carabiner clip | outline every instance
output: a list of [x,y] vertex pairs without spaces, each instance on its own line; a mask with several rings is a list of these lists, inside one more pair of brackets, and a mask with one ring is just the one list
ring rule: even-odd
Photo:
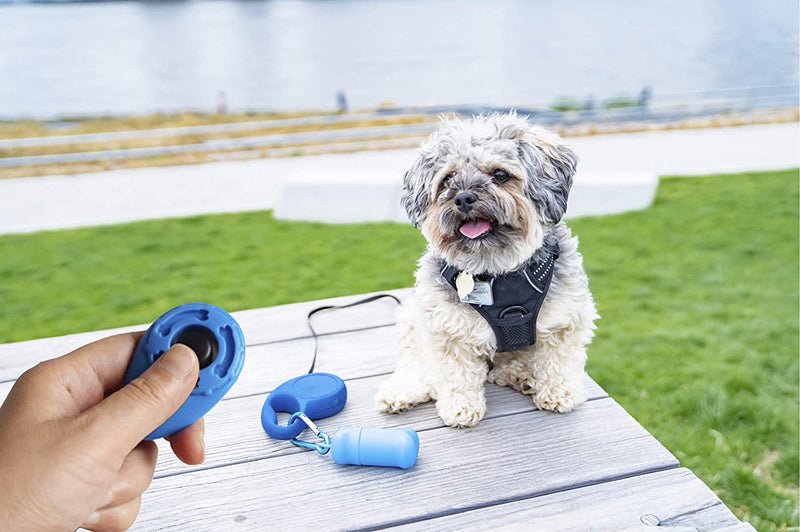
[[322,443],[316,443],[308,442],[294,438],[290,440],[292,444],[306,449],[315,450],[322,455],[327,454],[331,448],[331,439],[329,435],[325,433],[316,426],[311,419],[306,416],[303,412],[296,412],[289,418],[289,426],[298,418],[302,421],[314,432],[316,436],[322,440]]

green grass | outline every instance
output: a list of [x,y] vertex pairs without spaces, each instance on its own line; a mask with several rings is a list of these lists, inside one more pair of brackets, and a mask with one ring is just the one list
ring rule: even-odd
[[424,247],[424,239],[412,229],[394,224],[377,224],[366,226],[327,226],[320,224],[279,222],[268,212],[190,218],[87,229],[0,237],[0,301],[0,343],[147,322],[173,306],[190,301],[206,301],[232,311],[413,285],[413,266]]
[[602,107],[605,109],[626,108],[633,107],[637,107],[641,106],[640,100],[624,95],[619,95],[602,103]]
[[580,238],[592,289],[602,318],[589,357],[589,373],[689,468],[710,485],[727,504],[759,530],[783,530],[798,524],[798,171],[758,175],[721,176],[698,179],[663,179],[655,205],[646,211],[610,217],[578,220],[571,225]]
[[[798,171],[663,180],[654,207],[642,212],[573,221],[602,320],[589,353],[589,373],[689,468],[710,485],[730,508],[761,531],[798,528]],[[425,241],[412,228],[390,224],[343,226],[277,222],[267,213],[201,217],[80,230],[0,237],[0,343],[147,322],[176,304],[202,299],[233,310],[408,286]]]
[[581,103],[574,99],[566,97],[558,97],[554,102],[550,104],[549,108],[550,110],[559,112],[578,111],[584,109],[584,104]]

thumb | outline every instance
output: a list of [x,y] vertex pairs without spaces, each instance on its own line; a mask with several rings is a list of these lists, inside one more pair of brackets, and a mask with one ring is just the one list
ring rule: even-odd
[[182,344],[176,344],[164,354],[140,376],[105,399],[89,411],[92,417],[90,424],[98,429],[94,436],[115,441],[109,448],[120,451],[123,458],[144,438],[158,427],[180,408],[195,387],[198,378],[199,368],[197,357],[192,349]]

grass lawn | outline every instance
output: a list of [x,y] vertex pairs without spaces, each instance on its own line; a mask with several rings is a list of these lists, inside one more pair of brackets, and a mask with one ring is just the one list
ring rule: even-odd
[[654,206],[646,211],[610,217],[577,220],[571,225],[580,238],[591,285],[602,318],[589,354],[589,373],[621,404],[688,467],[714,489],[739,517],[747,520],[759,530],[781,530],[798,526],[798,171],[769,174],[663,179]]
[[[713,488],[736,513],[760,530],[784,530],[798,526],[798,171],[662,180],[656,204],[647,211],[573,221],[602,319],[590,352],[589,373],[689,468]],[[425,242],[413,228],[391,224],[344,226],[277,222],[267,212],[139,223],[109,227],[0,237],[0,343],[147,322],[177,304],[200,299],[233,310],[408,286]]]

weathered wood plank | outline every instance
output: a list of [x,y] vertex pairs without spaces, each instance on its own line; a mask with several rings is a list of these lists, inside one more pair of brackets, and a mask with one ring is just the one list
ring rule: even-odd
[[10,381],[8,382],[4,382],[0,383],[0,405],[2,404],[13,386],[15,381]]
[[[244,331],[247,344],[254,345],[296,338],[311,337],[307,324],[307,312],[322,306],[348,304],[378,293],[348,296],[238,312],[232,313]],[[395,324],[399,305],[391,299],[386,298],[366,304],[341,310],[332,310],[318,313],[312,318],[314,327],[318,334],[327,334]],[[393,295],[402,301],[410,294],[411,288],[379,292]]]
[[476,428],[461,430],[442,428],[420,431],[420,458],[412,470],[339,466],[313,452],[297,453],[156,479],[145,494],[136,530],[222,530],[236,526],[245,530],[321,528],[330,530],[380,526],[560,491],[576,487],[677,467],[677,460],[611,399],[594,400],[567,416],[538,411],[521,413],[483,421]]
[[[394,327],[390,325],[376,328],[327,335],[319,338],[319,347],[316,371],[335,373],[345,380],[372,376],[392,371],[399,354],[399,349]],[[287,380],[307,372],[313,359],[313,338],[298,339],[252,346],[247,348],[245,360],[241,375],[226,396],[227,399],[267,392]]]
[[[327,335],[319,338],[319,347],[316,371],[338,374],[344,380],[364,378],[391,372],[394,368],[399,355],[397,332],[393,325]],[[313,338],[304,338],[248,347],[242,374],[226,396],[225,401],[249,395],[264,394],[285,381],[308,371],[313,354]],[[11,387],[11,383],[0,383],[0,402],[4,400]],[[598,386],[590,382],[590,386]]]
[[[748,523],[741,522],[731,526],[727,526],[723,528],[715,529],[714,532],[756,532],[756,530],[753,526]],[[651,530],[647,532],[652,532]]]
[[[508,389],[487,384],[488,417],[476,428],[461,431],[443,427],[430,402],[400,416],[377,413],[372,398],[399,356],[394,326],[397,305],[388,300],[314,317],[315,328],[321,333],[317,370],[336,373],[348,382],[349,404],[337,417],[319,422],[322,428],[332,433],[342,425],[416,428],[421,433],[420,463],[410,471],[335,466],[330,459],[266,437],[260,425],[260,410],[268,392],[280,383],[307,371],[314,348],[306,322],[307,311],[322,305],[350,303],[364,296],[347,297],[233,313],[245,332],[249,352],[242,375],[227,397],[206,416],[207,463],[197,467],[184,466],[159,441],[163,454],[136,528],[199,529],[302,527],[333,529],[402,525],[408,528],[499,528],[542,523],[547,530],[613,529],[637,530],[636,513],[662,502],[661,513],[650,512],[665,526],[702,530],[723,527],[738,531],[753,530],[737,520],[690,471],[676,470],[677,460],[587,377],[590,402],[569,416],[535,411],[528,397]],[[40,361],[117,332],[141,330],[145,325],[0,346],[0,382],[0,402],[23,371]],[[411,290],[392,291],[403,299]]]
[[[306,316],[311,309],[326,305],[340,305],[353,302],[372,294],[365,294],[242,311],[231,313],[242,328],[248,346],[311,336],[307,323]],[[25,370],[41,361],[60,356],[89,343],[112,335],[127,332],[145,330],[150,324],[133,326],[0,345],[0,381],[15,379]],[[319,335],[357,329],[395,324],[397,304],[388,298],[345,310],[320,313],[314,316],[313,323]],[[410,293],[411,288],[387,291],[402,300]]]
[[456,530],[518,530],[523,523],[526,530],[539,530],[551,532],[583,532],[607,530],[652,532],[658,528],[671,532],[716,530],[727,527],[750,527],[740,522],[710,489],[688,469],[681,468],[658,472],[491,506],[447,516],[420,521],[401,526],[400,530],[427,531]]
[[[379,327],[327,335],[319,339],[318,357],[315,371],[333,373],[345,380],[364,378],[392,372],[400,355],[397,327],[390,326]],[[245,364],[238,381],[227,394],[226,399],[262,393],[273,389],[287,380],[307,372],[310,366],[313,354],[313,338],[298,339],[254,346],[248,349]]]
[[[156,477],[194,470],[205,469],[272,456],[304,452],[287,441],[274,440],[265,434],[260,424],[260,411],[268,394],[260,394],[223,401],[206,415],[205,439],[207,452],[206,462],[199,466],[187,466],[175,458],[165,441],[159,441],[160,453]],[[343,425],[391,428],[400,427],[412,428],[418,431],[443,427],[432,403],[427,403],[401,415],[381,414],[374,405],[374,397],[380,385],[389,375],[380,375],[364,379],[347,381],[348,399],[345,409],[334,417],[322,420],[318,424],[322,430],[332,433]],[[487,394],[488,418],[535,411],[530,397],[508,388],[487,384]],[[606,393],[587,376],[586,380],[590,401],[607,397]],[[288,423],[288,416],[279,416],[280,424]],[[313,441],[310,431],[303,436]]]
[[117,334],[136,331],[145,330],[147,326],[131,326],[100,331],[74,334],[70,335],[14,343],[0,344],[0,381],[15,379],[25,371],[42,361],[61,356],[70,352],[77,348],[100,339]]
[[[376,328],[330,335],[319,338],[319,344],[316,371],[335,373],[345,380],[367,377],[392,371],[399,356],[399,346],[394,325]],[[313,338],[300,339],[254,346],[248,349],[243,370],[238,380],[228,393],[229,398],[260,393],[273,389],[284,381],[307,372],[311,364],[313,353]]]

